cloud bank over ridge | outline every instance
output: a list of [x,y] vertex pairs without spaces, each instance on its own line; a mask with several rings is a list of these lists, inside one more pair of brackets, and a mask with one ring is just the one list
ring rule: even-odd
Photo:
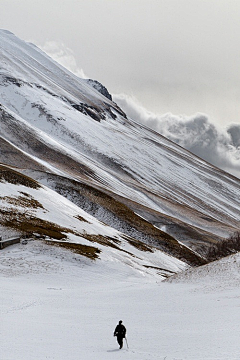
[[[162,135],[190,151],[201,158],[222,169],[240,178],[240,125],[236,124],[229,125],[227,129],[223,129],[212,123],[208,116],[204,114],[198,113],[192,116],[179,115],[175,115],[168,113],[161,115],[149,111],[140,104],[134,96],[129,96],[125,94],[114,94],[113,99],[126,113],[129,117],[139,122],[144,124],[158,132]],[[72,50],[65,46],[65,44],[54,41],[47,41],[44,45],[39,47],[55,60],[79,77],[83,78],[87,78],[83,70],[78,66]]]
[[236,124],[229,125],[227,129],[218,128],[205,114],[198,113],[192,116],[176,115],[169,113],[162,115],[156,114],[147,110],[133,97],[122,94],[113,95],[113,99],[126,113],[129,117],[153,129],[162,135],[190,151],[196,155],[216,166],[240,178],[240,125]]
[[46,41],[42,46],[38,45],[40,49],[46,53],[53,59],[61,65],[66,68],[73,73],[81,78],[87,78],[83,70],[78,67],[73,51],[64,44],[64,43],[56,41]]

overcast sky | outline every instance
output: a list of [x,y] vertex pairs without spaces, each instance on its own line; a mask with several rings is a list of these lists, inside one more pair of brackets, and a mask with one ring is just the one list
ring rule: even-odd
[[111,93],[123,93],[134,96],[148,110],[160,114],[168,112],[178,115],[183,114],[192,115],[197,112],[206,113],[213,122],[222,126],[240,122],[240,0],[37,0],[0,0],[0,27],[11,31],[21,38],[56,52],[60,49],[75,70],[81,74],[81,68],[87,76],[98,80],[106,86]]
[[206,160],[240,178],[240,0],[37,0],[0,0],[0,27],[9,30],[22,39],[34,43],[76,74],[98,80],[106,86],[116,101],[129,116],[147,125]]

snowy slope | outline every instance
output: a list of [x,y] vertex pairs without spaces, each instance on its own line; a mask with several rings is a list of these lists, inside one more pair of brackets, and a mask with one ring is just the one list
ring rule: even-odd
[[[123,359],[134,360],[216,360],[239,360],[239,346],[238,342],[239,324],[238,316],[239,302],[239,255],[193,270],[190,275],[184,273],[172,283],[161,282],[157,275],[141,273],[132,267],[127,267],[120,262],[97,262],[93,265],[81,257],[42,243],[30,241],[27,245],[15,245],[2,251],[0,267],[1,331],[2,344],[0,351],[0,358],[6,360],[39,360],[46,359],[57,360],[74,359],[89,360]],[[125,342],[122,350],[118,350],[118,346],[113,335],[114,328],[121,318],[127,328],[128,349]],[[209,272],[213,275],[210,280]]]
[[104,260],[104,262],[115,261],[123,263],[144,273],[157,273],[163,278],[183,269],[187,267],[184,263],[168,255],[153,247],[145,247],[142,252],[142,246],[134,239],[125,237],[122,233],[102,223],[68,200],[64,197],[49,189],[34,182],[15,172],[10,172],[7,168],[1,167],[2,173],[6,172],[5,179],[0,179],[0,211],[1,217],[0,221],[1,231],[1,235],[4,239],[9,237],[10,227],[21,235],[27,235],[32,239],[32,234],[36,233],[51,243],[58,244],[66,248],[69,243],[77,245],[76,246],[79,253],[92,259]]
[[[70,193],[68,187],[59,190],[52,180],[48,181],[50,174],[74,181],[89,186],[110,196],[139,215],[148,222],[201,254],[209,244],[229,235],[238,228],[240,213],[239,199],[240,195],[240,180],[229,175],[205,162],[151,130],[129,119],[125,115],[110,98],[103,95],[87,81],[78,78],[52,60],[35,46],[22,41],[10,33],[2,30],[0,34],[0,48],[1,60],[0,83],[1,105],[0,109],[1,119],[0,133],[1,141],[0,162],[17,167],[23,172],[51,187],[55,191],[59,191],[80,206],[81,199]],[[96,204],[88,211],[102,221],[103,210],[97,212],[93,209]],[[165,240],[158,246],[166,247]],[[109,225],[113,226],[111,219]]]
[[[85,81],[78,78],[55,62],[33,44],[27,43],[19,39],[10,32],[5,30],[0,30],[0,37],[1,59],[1,73],[8,75],[11,79],[11,76],[26,82],[29,83],[36,83],[41,86],[46,86],[49,90],[51,89],[60,96],[71,96],[70,100],[75,101],[81,101],[90,104],[97,104],[104,107],[103,100],[108,103],[107,98],[100,96],[98,91],[95,91],[91,86],[87,86]],[[90,93],[91,98],[88,97]]]

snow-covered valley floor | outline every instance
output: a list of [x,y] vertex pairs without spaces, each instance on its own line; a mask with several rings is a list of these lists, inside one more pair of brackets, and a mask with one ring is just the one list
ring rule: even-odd
[[[172,282],[161,282],[157,276],[144,275],[120,263],[98,261],[94,263],[65,250],[49,246],[39,241],[31,241],[27,245],[17,244],[1,251],[0,274],[0,318],[0,335],[1,339],[0,360],[41,360],[45,359],[66,360],[116,360],[120,359],[135,360],[239,360],[240,356],[239,341],[240,333],[239,324],[240,302],[240,256],[236,255],[194,270],[190,270],[186,275],[181,274]],[[123,350],[119,350],[113,332],[120,318],[127,328],[128,349],[125,342]]]

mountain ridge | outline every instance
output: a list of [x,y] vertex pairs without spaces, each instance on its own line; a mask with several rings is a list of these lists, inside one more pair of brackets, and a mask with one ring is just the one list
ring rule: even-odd
[[[197,157],[153,131],[131,119],[111,100],[110,95],[105,87],[94,80],[80,79],[52,60],[36,47],[17,38],[11,33],[0,31],[0,54],[2,55],[0,77],[1,104],[0,109],[1,122],[0,133],[0,162],[38,181],[72,202],[77,206],[86,210],[100,221],[106,221],[106,224],[121,231],[148,246],[152,241],[147,232],[156,227],[156,234],[152,245],[191,264],[197,264],[206,262],[205,256],[209,246],[227,237],[238,229],[240,214],[239,200],[240,196],[240,180],[228,174]],[[117,208],[126,210],[121,219]],[[99,87],[107,91],[108,97],[99,92]],[[107,206],[101,201],[102,196],[111,205]]]

